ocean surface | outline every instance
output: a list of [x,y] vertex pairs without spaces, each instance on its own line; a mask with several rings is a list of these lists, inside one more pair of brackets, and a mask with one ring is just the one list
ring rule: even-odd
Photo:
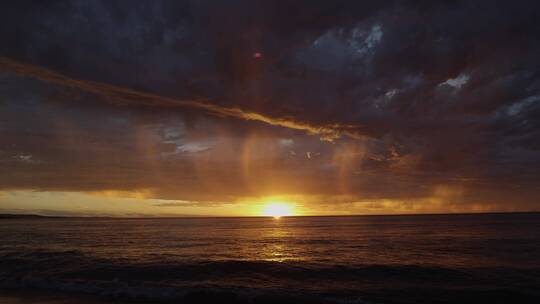
[[96,296],[125,302],[174,303],[540,303],[540,214],[523,214],[320,217],[248,218],[101,219],[97,218],[16,218],[0,219],[0,292],[58,292],[74,295]]

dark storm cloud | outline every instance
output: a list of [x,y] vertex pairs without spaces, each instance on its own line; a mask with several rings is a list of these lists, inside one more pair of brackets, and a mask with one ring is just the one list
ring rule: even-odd
[[[15,2],[0,12],[0,56],[3,69],[1,166],[13,173],[2,179],[3,188],[73,189],[78,190],[160,188],[161,197],[202,199],[211,188],[218,195],[233,197],[264,192],[264,186],[252,186],[251,179],[262,185],[282,176],[290,185],[272,185],[284,191],[295,191],[322,195],[347,194],[359,199],[415,199],[432,195],[438,186],[460,189],[458,201],[501,202],[513,198],[529,209],[539,199],[540,173],[540,5],[535,1],[96,1]],[[332,144],[322,143],[313,138],[304,139],[300,133],[247,122],[224,121],[216,118],[200,118],[196,111],[299,130],[336,141]],[[270,171],[268,178],[248,174],[239,155],[266,155],[272,159],[256,168]],[[274,139],[268,146],[272,153],[250,147],[247,129]],[[226,124],[227,145],[220,140],[220,124]],[[201,165],[203,155],[211,155],[214,166]],[[24,79],[21,75],[59,85],[55,87]],[[174,115],[188,131],[175,129]],[[227,150],[229,146],[244,147],[241,153]],[[79,176],[82,169],[89,174],[83,179]],[[154,173],[167,171],[159,180]]]

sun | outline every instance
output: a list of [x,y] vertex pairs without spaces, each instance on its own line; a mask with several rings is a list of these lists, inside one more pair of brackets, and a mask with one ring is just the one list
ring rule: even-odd
[[294,215],[294,209],[292,205],[288,203],[284,202],[269,202],[269,203],[265,205],[262,212],[264,216],[271,216],[277,219],[278,219],[284,216],[290,216]]

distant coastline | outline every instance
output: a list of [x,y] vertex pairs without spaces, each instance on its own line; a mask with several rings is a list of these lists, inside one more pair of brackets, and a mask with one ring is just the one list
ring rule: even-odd
[[33,214],[0,214],[0,219],[27,219],[50,218],[56,218],[59,216],[48,216]]

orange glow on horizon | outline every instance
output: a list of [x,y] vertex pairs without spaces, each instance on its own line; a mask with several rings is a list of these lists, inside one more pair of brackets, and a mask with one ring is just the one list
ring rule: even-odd
[[284,216],[292,216],[296,215],[293,204],[286,202],[270,202],[264,206],[262,214],[264,216],[270,216],[275,218],[278,219]]

